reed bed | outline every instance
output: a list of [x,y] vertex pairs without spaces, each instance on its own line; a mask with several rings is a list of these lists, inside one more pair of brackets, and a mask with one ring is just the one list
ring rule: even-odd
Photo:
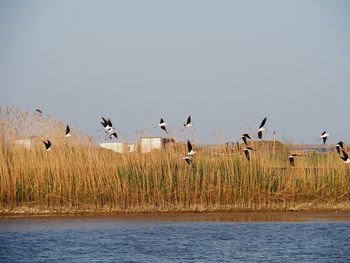
[[[350,209],[350,166],[343,163],[336,153],[312,154],[297,158],[295,167],[291,167],[288,162],[288,151],[270,151],[262,149],[252,153],[251,162],[247,161],[241,153],[225,154],[209,152],[197,147],[197,154],[193,160],[194,169],[181,159],[186,151],[186,144],[169,145],[166,149],[144,154],[139,152],[120,154],[98,147],[91,137],[75,130],[72,138],[64,138],[65,123],[55,118],[37,113],[26,113],[10,108],[1,108],[0,131],[0,206],[4,209],[14,209],[18,207],[33,207],[39,209],[61,209],[99,211],[178,211],[255,210],[273,209],[284,210],[302,208],[304,203],[309,208],[339,208]],[[17,144],[16,139],[31,136],[38,143],[29,149]],[[46,152],[40,139],[50,139],[53,145],[51,152]]]

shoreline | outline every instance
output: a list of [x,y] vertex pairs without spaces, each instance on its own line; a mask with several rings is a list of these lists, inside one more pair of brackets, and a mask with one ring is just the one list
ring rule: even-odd
[[48,208],[21,206],[14,208],[0,208],[0,219],[7,218],[25,218],[48,217],[103,217],[156,217],[187,216],[208,216],[221,215],[219,216],[234,215],[278,215],[301,214],[348,214],[350,219],[350,207],[348,202],[344,203],[330,204],[320,204],[316,205],[311,203],[303,204],[294,204],[284,208],[279,207],[259,208],[254,209],[248,208],[229,207],[223,208],[214,208],[196,207],[185,209],[163,209],[151,207],[147,208],[138,208],[125,210],[113,208],[100,208],[96,209],[92,208],[70,207]]

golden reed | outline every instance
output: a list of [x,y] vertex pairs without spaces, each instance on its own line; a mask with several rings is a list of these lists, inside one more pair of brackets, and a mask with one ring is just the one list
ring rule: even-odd
[[[0,108],[0,207],[10,209],[18,207],[34,207],[40,209],[73,209],[100,211],[217,211],[221,210],[254,209],[258,210],[306,208],[337,208],[350,209],[350,166],[343,163],[335,152],[307,155],[297,158],[295,168],[288,165],[288,151],[278,151],[274,152],[262,149],[253,153],[249,163],[241,153],[224,154],[221,150],[212,152],[196,147],[198,153],[193,160],[194,169],[181,159],[186,151],[186,144],[178,144],[168,147],[164,150],[143,154],[138,152],[122,154],[103,149],[94,143],[92,138],[75,130],[74,137],[64,139],[65,123],[45,114],[24,112],[11,108]],[[30,136],[34,145],[30,149],[18,144],[18,139]],[[52,151],[46,152],[41,140],[50,139],[52,143]]]

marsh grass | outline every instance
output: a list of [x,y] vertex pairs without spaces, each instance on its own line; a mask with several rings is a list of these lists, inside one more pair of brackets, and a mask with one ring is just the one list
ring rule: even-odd
[[[144,154],[138,153],[119,154],[98,147],[90,137],[75,130],[74,137],[63,139],[65,124],[61,121],[47,115],[23,113],[12,108],[1,109],[0,126],[1,130],[0,151],[0,207],[12,209],[21,206],[26,206],[49,209],[53,208],[58,209],[62,208],[125,211],[195,211],[245,209],[289,209],[298,204],[308,203],[312,209],[328,204],[349,203],[350,197],[350,165],[344,165],[336,153],[312,154],[296,158],[296,167],[290,167],[288,161],[288,150],[272,152],[262,147],[252,154],[252,159],[249,163],[239,151],[223,148],[216,151],[209,151],[204,148],[198,148],[198,153],[193,160],[194,169],[187,165],[181,158],[186,151],[186,145],[181,143],[169,146],[162,150]],[[34,135],[39,144],[29,149],[16,144],[15,139]],[[52,151],[46,152],[40,139],[50,139],[53,144]],[[49,138],[41,136],[50,134]]]

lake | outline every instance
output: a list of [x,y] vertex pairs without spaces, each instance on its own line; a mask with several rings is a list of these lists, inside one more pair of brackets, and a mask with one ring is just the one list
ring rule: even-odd
[[322,213],[318,214],[306,213],[240,213],[241,214],[181,215],[109,216],[43,217],[17,218],[0,218],[0,262],[299,262],[350,262],[350,213]]

